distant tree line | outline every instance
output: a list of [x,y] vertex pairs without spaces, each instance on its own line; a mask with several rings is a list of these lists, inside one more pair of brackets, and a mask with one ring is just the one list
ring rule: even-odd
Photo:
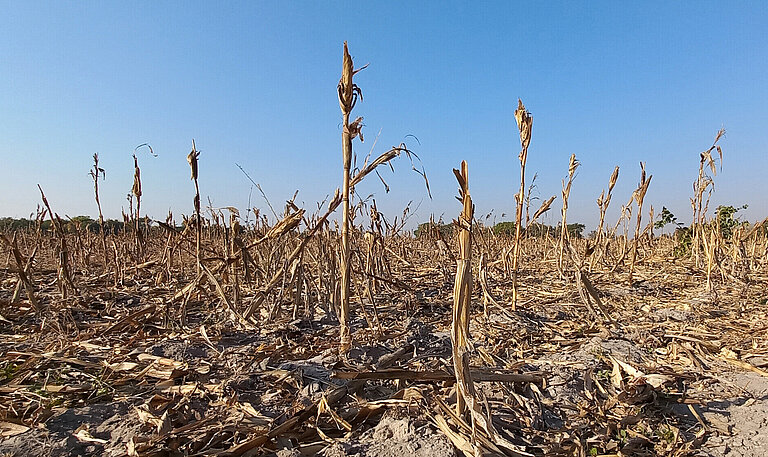
[[[431,232],[439,231],[444,238],[450,237],[453,233],[454,228],[453,224],[434,223],[427,222],[419,224],[413,235],[417,237],[427,236]],[[547,235],[556,236],[560,233],[560,226],[551,226],[539,223],[534,223],[523,229],[523,233],[528,236],[537,237],[542,237]],[[495,224],[493,227],[488,228],[481,226],[481,229],[490,230],[497,236],[514,236],[515,232],[515,222],[508,221]],[[578,223],[567,224],[567,230],[570,236],[574,238],[582,238],[585,225]]]
[[[742,227],[753,228],[754,226],[747,221],[743,221],[736,215],[739,211],[747,209],[748,205],[745,204],[741,206],[723,205],[718,206],[715,211],[715,218],[705,224],[717,227],[723,240],[730,241],[733,237],[733,233],[737,228]],[[692,228],[676,221],[676,217],[665,206],[658,220],[655,224],[656,228],[662,229],[669,224],[674,224],[675,228],[673,236],[676,242],[674,253],[679,257],[689,255],[693,242],[693,232]],[[768,233],[768,219],[759,224],[758,230],[764,234]]]
[[[552,226],[538,223],[534,223],[524,229],[524,233],[534,237],[551,236],[559,236],[561,224],[557,224],[556,226]],[[569,237],[579,239],[583,238],[583,233],[586,227],[581,223],[571,223],[566,225],[567,232]]]
[[[77,216],[70,219],[62,219],[62,224],[65,231],[72,234],[76,231],[87,230],[93,233],[99,233],[100,229],[99,223],[88,216]],[[21,218],[18,219],[14,218],[6,217],[0,219],[0,232],[5,232],[35,230],[37,222],[33,219]],[[104,228],[106,233],[113,234],[124,230],[124,222],[113,219],[104,220]],[[41,223],[41,230],[46,231],[51,230],[51,222],[49,218]]]
[[443,238],[447,238],[452,236],[453,232],[453,224],[433,223],[428,222],[419,224],[417,228],[414,232],[414,237],[422,237],[426,236],[433,235],[437,232],[441,234]]
[[[741,220],[737,215],[739,211],[747,209],[749,205],[745,204],[741,206],[723,205],[718,206],[715,211],[715,218],[707,223],[714,225],[719,228],[720,233],[725,240],[730,240],[735,229],[742,226],[750,227],[752,226],[749,222]],[[678,222],[674,214],[669,211],[665,206],[654,224],[655,228],[663,230],[667,225],[672,224],[675,228],[675,237],[679,238],[683,234],[690,232],[690,227]],[[768,230],[768,222],[763,222],[761,230]]]
[[[560,233],[560,225],[552,226],[540,223],[534,223],[522,229],[524,235],[533,237],[556,236]],[[494,234],[504,236],[514,236],[516,228],[515,222],[509,221],[496,223],[492,229]],[[573,238],[582,238],[585,225],[580,223],[567,224],[567,231],[569,236]]]
[[[721,205],[716,208],[715,217],[710,223],[718,226],[723,239],[730,240],[735,229],[741,226],[750,226],[749,222],[743,221],[736,215],[742,210],[746,209],[748,205],[737,206]],[[674,237],[684,246],[690,243],[690,228],[677,220],[674,214],[664,206],[654,223],[654,228],[663,230],[668,225],[674,225]],[[438,231],[445,238],[452,236],[454,228],[453,224],[435,223],[426,222],[418,225],[414,233],[417,238]],[[534,223],[523,229],[523,233],[530,237],[557,236],[560,232],[560,225],[551,226],[539,223]],[[493,225],[490,229],[495,235],[502,236],[515,236],[515,221],[504,221]],[[572,223],[567,225],[567,230],[570,237],[575,238],[584,238],[585,225],[580,223]],[[763,222],[761,230],[768,232],[768,222]],[[485,231],[489,229],[480,225],[480,229]],[[594,237],[594,231],[588,235]]]
[[[100,223],[89,216],[82,215],[70,218],[62,218],[62,226],[67,233],[75,233],[75,231],[88,231],[92,233],[100,233]],[[0,232],[27,231],[35,231],[38,223],[35,219],[5,217],[0,219]],[[183,231],[186,225],[195,223],[195,219],[184,219],[181,225],[167,224],[161,221],[156,221],[147,216],[142,216],[140,220],[140,228],[147,231],[170,229],[178,231]],[[107,234],[116,234],[122,232],[134,230],[134,222],[130,220],[126,226],[125,221],[107,218],[104,222],[104,229]],[[214,229],[225,222],[220,218],[209,219],[202,218],[203,226]],[[50,218],[46,218],[40,225],[42,230],[46,232],[52,230]],[[240,225],[239,232],[244,233],[247,228]]]

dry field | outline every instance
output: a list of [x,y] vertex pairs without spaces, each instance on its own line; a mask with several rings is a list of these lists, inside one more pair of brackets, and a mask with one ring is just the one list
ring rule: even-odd
[[[525,165],[533,121],[521,103],[515,115],[521,137],[521,180],[513,232],[497,234],[477,223],[470,194],[471,171],[465,162],[455,171],[460,199],[451,231],[433,223],[415,237],[376,210],[375,203],[353,201],[354,186],[381,165],[412,154],[403,144],[357,167],[352,162],[352,142],[360,133],[360,122],[349,119],[359,92],[346,46],[339,98],[343,116],[344,182],[336,196],[313,213],[288,201],[274,224],[258,214],[249,223],[234,209],[203,211],[198,193],[189,195],[196,211],[179,228],[170,219],[150,224],[141,215],[141,179],[137,160],[134,203],[120,230],[92,231],[55,215],[56,196],[43,196],[36,225],[1,234],[0,255],[0,455],[211,456],[304,455],[349,456],[552,455],[575,456],[766,455],[768,449],[768,239],[763,224],[726,226],[708,207],[722,132],[692,166],[700,169],[691,200],[695,223],[675,237],[655,235],[644,197],[652,178],[642,169],[638,188],[628,199],[617,222],[605,218],[619,170],[597,202],[601,222],[594,238],[573,237],[567,230],[568,197],[580,162],[571,156],[562,192],[536,210],[527,206]],[[533,234],[538,216],[551,208],[560,208],[563,230]],[[198,151],[188,157],[196,190]],[[98,206],[99,164],[96,156],[93,175]]]

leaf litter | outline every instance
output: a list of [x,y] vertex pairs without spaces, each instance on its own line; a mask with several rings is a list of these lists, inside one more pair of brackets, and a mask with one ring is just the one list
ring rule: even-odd
[[[407,452],[419,455],[451,455],[471,452],[472,427],[447,406],[456,396],[450,335],[452,284],[439,274],[430,240],[392,239],[411,265],[392,262],[392,276],[408,284],[410,291],[382,283],[376,300],[383,335],[357,312],[352,326],[356,344],[346,357],[337,353],[338,326],[330,306],[316,302],[312,313],[293,319],[293,303],[284,300],[277,318],[260,320],[247,327],[231,320],[215,287],[199,288],[188,305],[186,327],[175,321],[174,288],[154,284],[155,270],[139,269],[117,286],[104,278],[82,276],[90,301],[62,300],[53,286],[55,271],[40,265],[34,277],[43,311],[36,314],[29,303],[9,303],[17,280],[7,272],[3,281],[2,362],[0,452],[10,455],[104,455],[127,456],[184,455],[392,455]],[[664,264],[665,274],[628,290],[608,276],[593,279],[616,325],[595,318],[579,301],[578,291],[555,273],[553,264],[542,263],[519,274],[519,295],[528,299],[516,312],[481,312],[482,293],[477,286],[472,295],[470,367],[485,410],[495,431],[510,448],[494,447],[504,455],[729,455],[737,448],[742,455],[762,455],[768,423],[765,309],[745,301],[738,287],[722,287],[716,303],[693,281],[686,266]],[[489,270],[489,280],[500,297],[510,285],[500,272]],[[243,302],[260,293],[243,285]],[[650,275],[640,264],[635,274]]]

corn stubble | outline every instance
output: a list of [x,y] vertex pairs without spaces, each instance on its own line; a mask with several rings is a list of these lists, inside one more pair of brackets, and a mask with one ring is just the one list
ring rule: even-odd
[[[350,116],[362,95],[346,42],[337,92],[342,116],[342,183],[314,208],[300,208],[295,193],[279,215],[263,194],[272,216],[255,209],[219,208],[201,206],[199,152],[194,141],[187,157],[194,188],[190,215],[147,223],[141,212],[143,194],[139,162],[135,149],[132,157],[134,175],[123,225],[104,220],[99,185],[106,175],[95,153],[90,172],[99,219],[89,231],[59,218],[40,186],[41,202],[33,226],[0,234],[0,252],[7,262],[0,278],[14,293],[0,296],[0,320],[14,339],[0,358],[1,423],[31,428],[48,419],[52,408],[131,397],[150,432],[141,431],[126,445],[129,456],[151,456],[161,447],[183,455],[258,455],[292,445],[306,455],[354,438],[389,409],[426,416],[463,455],[615,455],[640,450],[639,455],[687,455],[711,429],[703,425],[693,434],[673,431],[670,416],[656,415],[655,400],[690,393],[674,389],[697,378],[715,362],[768,375],[739,355],[767,353],[764,307],[752,305],[766,299],[768,244],[765,223],[734,226],[726,236],[720,219],[708,213],[723,131],[700,157],[691,203],[693,222],[687,244],[671,235],[653,236],[653,210],[646,226],[642,217],[651,180],[642,162],[640,181],[613,225],[608,213],[620,172],[616,166],[598,200],[599,226],[590,240],[569,233],[567,211],[579,161],[571,154],[560,194],[563,200],[558,231],[534,231],[557,197],[546,198],[529,218],[533,178],[526,193],[526,168],[533,118],[520,100],[514,115],[520,135],[520,180],[513,234],[496,234],[476,222],[467,162],[453,172],[459,185],[460,214],[450,226],[432,218],[418,238],[403,230],[410,212],[389,220],[372,199],[357,199],[354,188],[379,169],[405,154],[430,191],[425,172],[414,165],[415,154],[402,143],[356,165],[352,140],[362,137],[362,119]],[[576,406],[551,396],[550,372],[562,353],[597,338],[631,340],[655,350],[653,364],[634,366],[616,354],[599,353],[579,375],[583,391]],[[697,303],[696,329],[681,321],[651,319],[659,310],[676,307],[677,300],[646,292],[650,284],[662,291],[675,289]],[[178,340],[206,350],[205,363],[157,356],[149,348]],[[721,318],[724,308],[739,316],[738,326]],[[285,411],[270,418],[260,409],[265,405]],[[94,439],[85,428],[75,432],[80,440]],[[202,414],[188,407],[205,397]],[[561,420],[559,428],[547,429],[546,418]],[[441,330],[450,336],[450,345],[434,335]],[[381,349],[386,356],[365,358]],[[10,346],[24,340],[24,351]]]
[[344,46],[342,73],[338,86],[338,98],[343,117],[342,124],[342,162],[343,166],[342,189],[342,236],[341,249],[341,289],[339,313],[340,331],[340,352],[345,353],[351,348],[351,337],[349,321],[350,289],[350,202],[352,149],[352,140],[360,134],[361,118],[350,124],[350,114],[358,99],[363,97],[360,88],[353,83],[354,69],[352,59],[348,51],[347,43],[345,41]]
[[[516,206],[515,235],[513,257],[513,277],[512,300],[512,309],[516,308],[518,297],[517,279],[518,271],[518,262],[520,254],[520,248],[522,217],[525,193],[525,168],[527,160],[528,148],[530,144],[532,131],[532,124],[533,120],[531,115],[525,108],[521,100],[518,100],[518,107],[514,114],[519,130],[521,145],[521,151],[519,155],[520,167],[520,192],[515,196]],[[538,213],[533,216],[535,221]]]

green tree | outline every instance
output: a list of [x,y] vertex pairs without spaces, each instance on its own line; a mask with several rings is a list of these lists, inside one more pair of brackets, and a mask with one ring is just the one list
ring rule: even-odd
[[735,216],[738,211],[749,208],[747,204],[745,204],[740,207],[728,206],[721,205],[716,208],[716,214],[721,234],[724,239],[730,239],[734,229],[743,223],[739,218]]
[[[555,227],[539,223],[534,223],[525,228],[525,234],[530,237],[543,237],[549,234],[559,233],[560,229],[560,225]],[[515,231],[515,222],[502,222],[496,224],[493,228],[494,233],[498,235],[514,235]],[[577,238],[582,238],[585,225],[580,223],[567,224],[567,231],[570,237]]]
[[677,222],[676,216],[672,213],[664,206],[661,213],[659,215],[658,220],[654,223],[654,227],[663,231],[664,227],[670,224],[674,224],[677,226],[683,225]]
[[445,238],[450,237],[453,231],[453,227],[452,224],[447,224],[426,222],[426,223],[419,224],[417,228],[414,232],[414,236],[418,238],[418,237],[427,236],[435,231],[439,231],[441,235]]
[[567,231],[570,237],[577,238],[582,238],[584,229],[585,229],[585,225],[580,223],[572,223],[567,225]]
[[554,235],[556,228],[554,227],[539,223],[534,223],[527,226],[525,232],[527,236],[536,237],[544,237],[549,233]]
[[511,236],[515,234],[516,227],[516,223],[511,221],[503,221],[505,222],[500,222],[494,225],[492,229],[494,234],[497,235]]
[[74,230],[79,230],[85,227],[90,229],[90,225],[95,222],[93,219],[88,216],[80,215],[81,216],[76,216],[70,219],[72,225]]

